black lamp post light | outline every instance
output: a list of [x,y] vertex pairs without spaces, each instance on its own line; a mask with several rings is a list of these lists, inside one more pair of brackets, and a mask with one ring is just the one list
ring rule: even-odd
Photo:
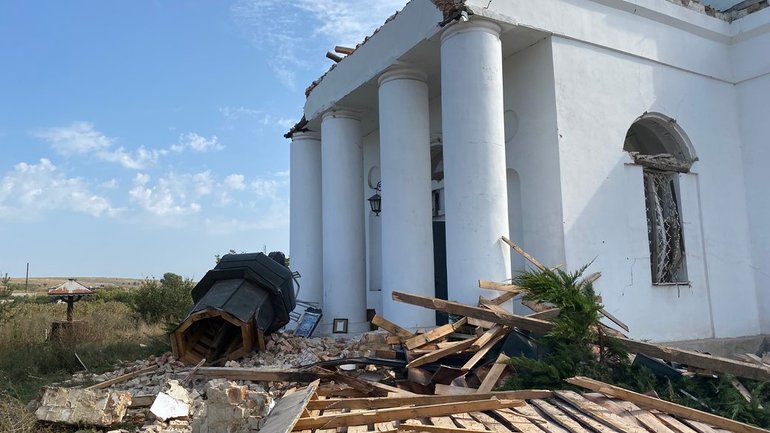
[[374,212],[376,216],[379,216],[381,209],[381,197],[380,193],[381,189],[381,181],[379,181],[374,189],[376,190],[375,194],[368,198],[369,203],[371,208],[371,211]]

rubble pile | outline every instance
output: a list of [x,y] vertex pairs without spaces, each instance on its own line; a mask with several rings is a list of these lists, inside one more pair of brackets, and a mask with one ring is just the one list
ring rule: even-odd
[[[304,338],[275,332],[265,339],[264,350],[225,363],[223,367],[206,367],[204,358],[194,366],[184,364],[171,354],[140,361],[103,375],[78,374],[63,388],[47,388],[32,408],[40,421],[101,427],[103,432],[180,433],[226,433],[351,432],[442,432],[467,431],[522,432],[612,432],[701,433],[719,432],[770,433],[760,428],[578,375],[566,378],[568,384],[591,392],[539,389],[496,391],[508,375],[518,375],[507,361],[510,357],[539,357],[532,335],[543,335],[553,329],[560,316],[559,306],[525,301],[534,312],[526,316],[512,314],[500,306],[526,289],[509,283],[480,281],[478,286],[502,293],[493,299],[481,297],[477,306],[393,291],[394,300],[446,313],[454,320],[446,325],[418,331],[407,330],[378,315],[371,322],[383,330],[348,339],[326,337]],[[749,363],[630,339],[606,325],[591,324],[590,331],[613,337],[629,354],[643,360],[651,369],[675,364],[681,372],[720,374],[765,381],[770,380],[770,368],[761,358],[748,356]],[[502,239],[539,269],[548,269],[507,239]],[[627,331],[627,326],[596,304],[603,317]],[[595,273],[584,280],[591,281],[601,277]],[[98,382],[83,389],[82,384]]]

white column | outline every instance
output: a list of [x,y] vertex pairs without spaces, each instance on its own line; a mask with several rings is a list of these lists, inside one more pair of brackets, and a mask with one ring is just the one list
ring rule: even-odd
[[290,152],[290,253],[291,269],[301,274],[299,300],[322,304],[323,297],[322,248],[322,234],[321,147],[320,134],[309,132],[296,132],[292,137]]
[[510,251],[499,239],[508,233],[508,208],[507,204],[504,124],[502,57],[499,25],[474,18],[471,22],[455,22],[445,30],[441,38],[441,79],[443,150],[445,177],[447,262],[449,299],[475,305],[479,295],[495,296],[478,288],[478,279],[502,281],[510,277]]
[[335,109],[324,114],[322,118],[322,175],[323,263],[323,317],[320,332],[325,333],[331,332],[332,319],[348,319],[348,333],[356,333],[368,330],[369,325],[366,319],[366,277],[364,211],[366,205],[363,188],[363,156],[360,120],[356,112]]
[[430,310],[392,301],[392,291],[405,291],[431,297],[435,295],[432,230],[431,174],[428,88],[425,75],[419,71],[403,68],[393,68],[379,77],[379,117],[382,194],[382,220],[383,314],[387,319],[407,328],[435,326],[435,313]]

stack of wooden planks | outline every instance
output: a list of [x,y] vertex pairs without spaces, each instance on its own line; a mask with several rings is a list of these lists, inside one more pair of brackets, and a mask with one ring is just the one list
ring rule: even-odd
[[364,432],[455,432],[598,433],[628,432],[637,433],[713,433],[718,432],[759,433],[768,431],[762,429],[647,396],[639,394],[586,378],[576,377],[568,382],[598,392],[550,391],[534,390],[480,393],[462,396],[418,395],[405,391],[394,392],[385,397],[366,397],[354,395],[356,390],[329,384],[320,385],[318,381],[286,395],[280,400],[260,431],[266,433],[301,432],[305,433]]

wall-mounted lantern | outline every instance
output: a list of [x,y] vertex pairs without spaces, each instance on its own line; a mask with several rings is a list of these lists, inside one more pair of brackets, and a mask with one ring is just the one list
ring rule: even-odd
[[371,211],[375,213],[376,216],[379,216],[381,209],[381,197],[380,193],[381,189],[381,181],[377,183],[375,189],[375,194],[368,198],[369,203],[371,208]]

